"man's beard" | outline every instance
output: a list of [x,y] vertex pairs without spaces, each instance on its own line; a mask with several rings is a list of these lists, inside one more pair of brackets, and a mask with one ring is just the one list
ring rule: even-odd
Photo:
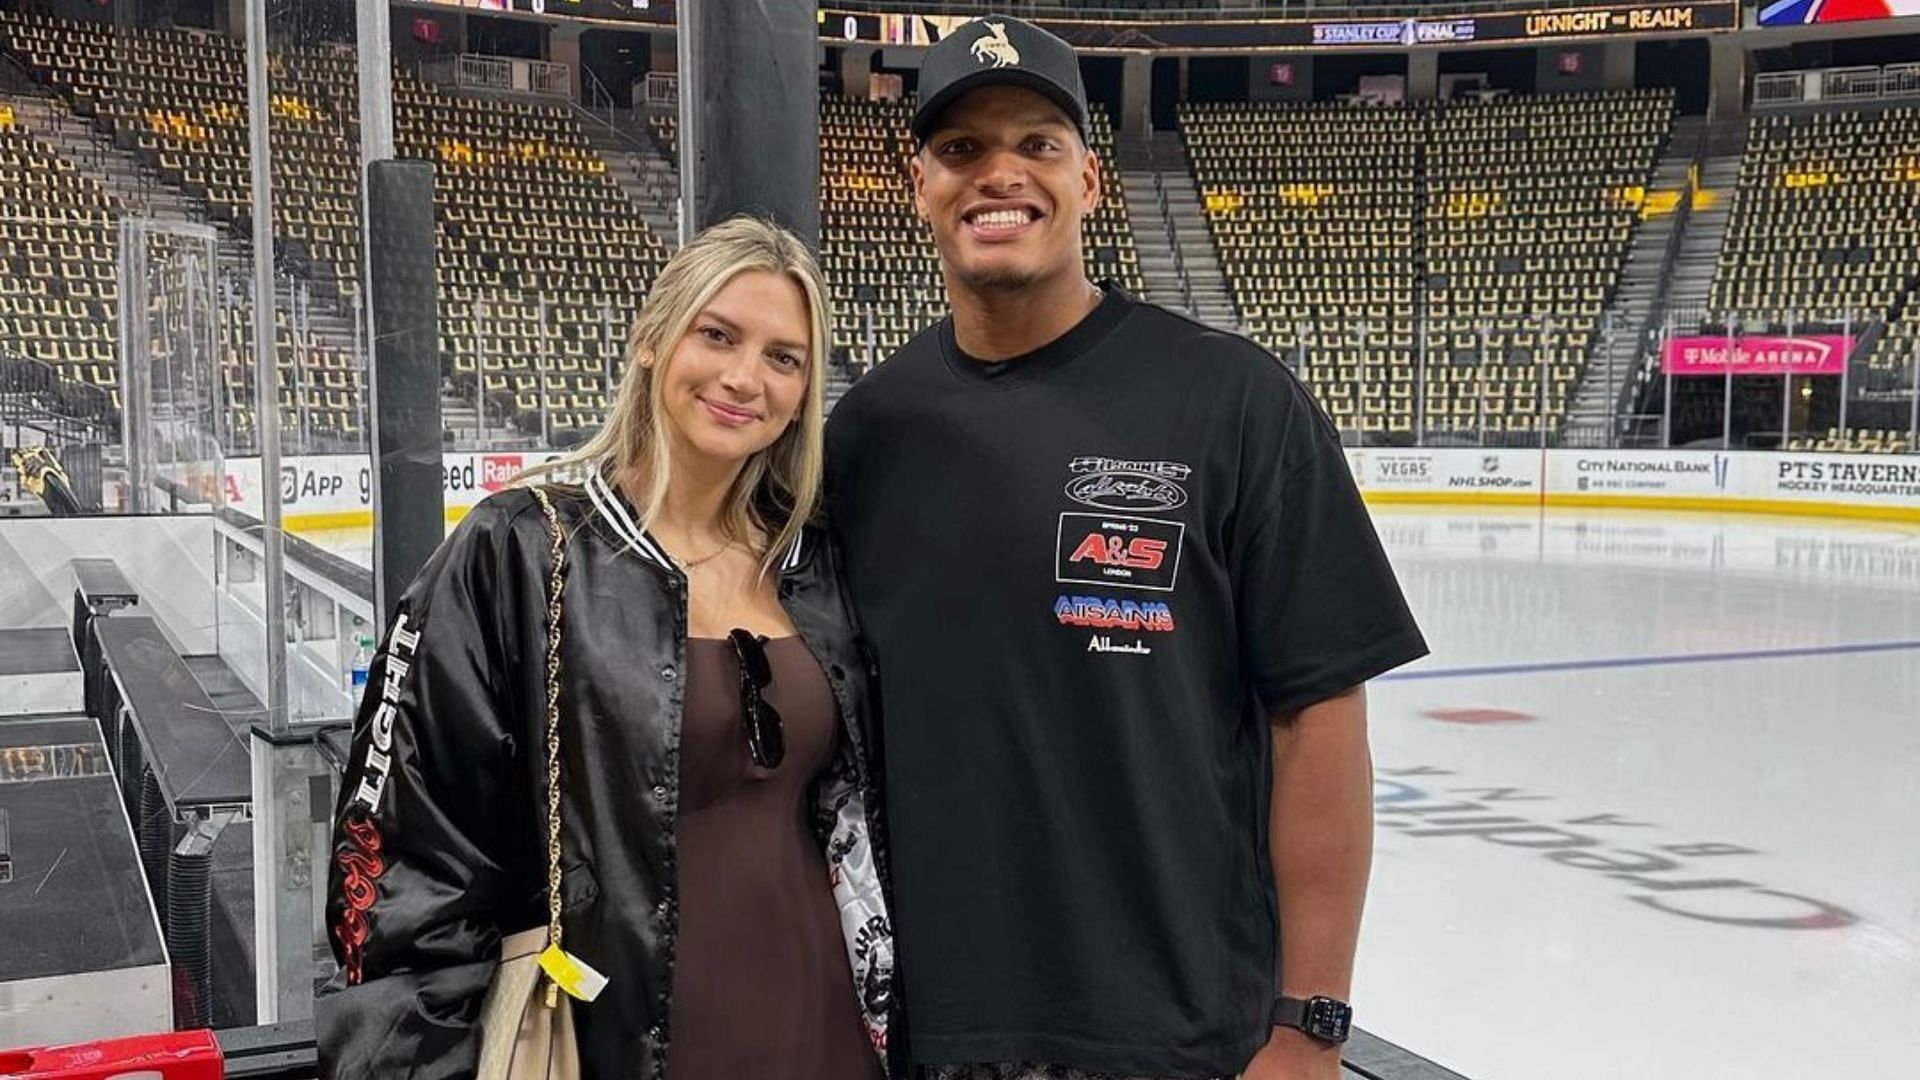
[[958,275],[960,282],[976,293],[999,292],[1017,292],[1025,289],[1042,279],[1045,275],[1033,269],[1004,267],[996,267],[987,269],[970,271],[964,270]]

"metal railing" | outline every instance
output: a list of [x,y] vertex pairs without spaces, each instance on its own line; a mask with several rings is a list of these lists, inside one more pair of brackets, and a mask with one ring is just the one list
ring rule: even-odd
[[[633,312],[606,300],[588,308],[545,293],[490,289],[475,296],[463,310],[450,308],[443,315],[464,314],[471,337],[454,342],[455,351],[471,362],[471,370],[450,374],[452,393],[476,411],[470,442],[468,431],[454,430],[454,445],[462,449],[488,450],[552,444],[556,433],[557,389],[572,393],[586,386],[606,405],[613,401],[626,368],[625,343]],[[509,355],[492,346],[506,336],[523,342],[525,347]],[[531,337],[522,335],[529,321],[532,325]],[[571,310],[571,316],[561,315],[563,305]],[[590,310],[591,319],[580,320]]]
[[1793,106],[1804,103],[1806,99],[1807,72],[1801,71],[1762,73],[1755,76],[1754,83],[1753,106],[1757,108]]
[[1870,100],[1882,96],[1881,70],[1873,67],[1854,67],[1828,70],[1822,73],[1820,80],[1822,100]]
[[512,63],[506,59],[475,55],[460,55],[452,59],[454,84],[463,88],[509,91],[512,87]]
[[[1715,376],[1676,375],[1662,366],[1655,371],[1651,396],[1657,401],[1660,437],[1654,445],[1683,445],[1717,441],[1722,448],[1832,449],[1823,442],[1845,443],[1869,432],[1878,432],[1886,450],[1920,453],[1920,340],[1896,332],[1900,324],[1885,311],[1850,308],[1729,314],[1703,306],[1667,310],[1656,335],[1661,359],[1668,342],[1683,339],[1687,347],[1705,346],[1735,357],[1792,351],[1811,354],[1838,347],[1837,370],[1797,375]],[[1779,385],[1777,402],[1766,398],[1768,383]]]
[[1870,66],[1824,69],[1811,69],[1761,74],[1755,77],[1753,103],[1754,108],[1779,108],[1813,104],[1876,102],[1920,97],[1920,62],[1905,62],[1879,67]]
[[[589,70],[582,67],[582,100],[569,104],[630,153],[644,157],[654,154],[667,156],[651,132],[631,109],[621,110],[608,87]],[[662,216],[670,218],[674,216],[679,195],[677,185],[666,184],[649,169],[626,170],[618,160],[608,158],[609,169],[621,170],[615,180]]]
[[609,128],[618,130],[614,120],[616,112],[616,103],[609,89],[590,69],[582,66],[582,99],[575,104],[595,120]]
[[1623,440],[1622,426],[1633,422],[1640,397],[1657,372],[1659,357],[1659,331],[1666,320],[1674,273],[1690,225],[1711,138],[1711,127],[1703,124],[1691,152],[1684,191],[1675,208],[1673,221],[1661,259],[1661,270],[1644,322],[1636,330],[1636,353],[1630,369],[1623,375],[1622,384],[1610,396],[1609,441]]
[[572,70],[569,65],[540,61],[526,61],[531,89],[535,94],[568,98],[573,97]]
[[1882,70],[1883,74],[1882,91],[1886,96],[1895,97],[1920,96],[1920,61],[1886,65]]
[[572,69],[568,65],[528,59],[468,54],[430,59],[419,64],[422,79],[459,89],[498,93],[516,93],[572,99]]
[[[1644,364],[1608,375],[1603,390],[1618,400],[1606,437],[1591,445],[1620,448],[1701,445],[1807,448],[1870,431],[1890,450],[1913,452],[1920,442],[1920,338],[1886,310],[1740,314],[1731,319],[1700,308],[1655,311],[1635,341]],[[1415,313],[1413,330],[1388,322],[1310,316],[1256,327],[1253,335],[1305,378],[1354,446],[1566,446],[1578,436],[1571,409],[1593,353],[1575,346],[1587,334],[1606,331],[1581,312],[1535,314],[1514,327],[1509,321],[1438,320]],[[585,398],[590,414],[612,401],[625,367],[623,340],[630,313],[610,305],[594,315],[595,331],[582,336],[579,321],[563,325],[547,297],[506,293],[475,301],[462,351],[472,359],[454,378],[454,395],[475,409],[472,431],[455,424],[456,449],[506,452],[569,445],[589,432],[578,427]],[[911,300],[854,300],[840,306],[858,321],[839,335],[851,378],[880,363],[901,329],[930,324],[946,314],[944,299],[929,296]],[[1666,361],[1675,348],[1692,347],[1755,356],[1831,348],[1845,341],[1842,364],[1789,377],[1670,374]],[[527,347],[504,351],[498,339],[510,336]]]
[[[17,354],[0,344],[0,431],[15,432],[22,428],[30,428],[63,441],[82,439],[109,441],[119,437],[119,418],[107,390],[69,378],[49,363]],[[26,440],[11,434],[4,436],[9,445],[24,445]]]
[[647,72],[644,84],[644,100],[647,105],[663,107],[677,106],[679,99],[679,80],[676,72]]
[[[1441,323],[1428,343],[1416,334],[1411,348],[1402,332],[1380,322],[1310,319],[1289,324],[1269,322],[1257,336],[1304,379],[1351,446],[1424,446],[1776,449],[1920,453],[1920,337],[1889,326],[1885,312],[1759,313],[1730,319],[1692,309],[1664,312],[1648,343],[1655,367],[1648,399],[1635,414],[1620,416],[1611,437],[1589,442],[1571,410],[1587,368],[1569,355],[1572,342],[1596,330],[1587,314],[1529,316],[1515,325]],[[1624,385],[1633,386],[1635,376],[1622,371]],[[1609,375],[1604,390],[1619,390]]]
[[943,293],[924,292],[915,296],[891,302],[866,300],[856,300],[849,305],[843,301],[841,307],[849,307],[860,316],[864,336],[857,343],[855,354],[861,356],[869,368],[885,360],[888,354],[879,345],[874,330],[879,319],[890,317],[902,319],[916,328],[930,326],[948,315],[950,310]]
[[1190,314],[1195,312],[1191,282],[1181,247],[1178,229],[1171,212],[1171,207],[1150,133],[1146,139],[1141,142],[1153,180],[1155,203],[1155,212],[1173,260],[1173,267],[1179,283],[1183,307]]

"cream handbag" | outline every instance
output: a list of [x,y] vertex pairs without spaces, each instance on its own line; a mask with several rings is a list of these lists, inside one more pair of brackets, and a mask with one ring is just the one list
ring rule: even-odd
[[561,597],[564,581],[565,541],[547,492],[536,487],[535,492],[546,517],[551,539],[551,564],[548,591],[546,673],[547,838],[547,880],[548,924],[505,937],[499,966],[487,993],[480,1020],[481,1042],[477,1080],[580,1080],[582,1075],[569,995],[563,994],[540,965],[540,954],[550,946],[561,946],[560,823],[559,664]]

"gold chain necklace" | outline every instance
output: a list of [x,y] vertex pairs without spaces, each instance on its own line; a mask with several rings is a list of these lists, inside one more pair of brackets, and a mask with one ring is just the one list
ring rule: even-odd
[[669,556],[683,573],[687,573],[712,560],[734,546],[734,541],[728,540],[709,554],[696,559],[684,559],[668,551]]

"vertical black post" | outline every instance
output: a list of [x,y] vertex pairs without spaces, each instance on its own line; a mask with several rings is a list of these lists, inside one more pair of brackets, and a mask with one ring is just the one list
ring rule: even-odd
[[444,536],[442,453],[432,166],[427,162],[386,160],[368,164],[368,222],[370,289],[374,333],[371,361],[374,546],[376,603],[382,635],[403,591]]
[[786,0],[771,4],[689,3],[677,7],[680,66],[680,161],[683,216],[689,234],[743,211],[773,218],[816,248],[819,242],[818,35],[816,0]]

